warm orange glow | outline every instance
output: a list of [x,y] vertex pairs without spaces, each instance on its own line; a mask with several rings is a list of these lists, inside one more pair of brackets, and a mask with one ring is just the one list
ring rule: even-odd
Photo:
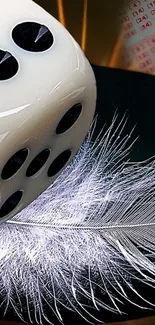
[[120,58],[120,54],[122,50],[123,46],[124,38],[124,34],[123,29],[120,33],[120,34],[115,45],[111,56],[108,63],[108,67],[117,67],[118,63],[119,65]]
[[84,5],[83,18],[82,33],[81,47],[85,53],[86,47],[87,31],[87,25],[88,9],[88,0],[84,0]]
[[60,23],[65,26],[66,26],[65,17],[64,11],[63,0],[57,0],[58,11],[59,19]]

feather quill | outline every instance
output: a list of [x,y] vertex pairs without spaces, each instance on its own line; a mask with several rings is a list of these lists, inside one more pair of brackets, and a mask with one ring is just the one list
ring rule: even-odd
[[[154,160],[143,163],[131,163],[128,159],[128,155],[133,145],[131,141],[131,134],[121,137],[126,121],[125,116],[119,124],[116,115],[109,129],[98,136],[94,144],[92,140],[95,124],[92,128],[85,142],[76,156],[51,187],[46,190],[42,195],[23,211],[5,224],[0,227],[0,284],[1,308],[5,314],[9,308],[13,309],[20,319],[24,320],[24,311],[28,316],[29,323],[34,321],[38,324],[53,323],[48,317],[46,312],[47,306],[59,322],[63,324],[63,316],[60,308],[65,308],[78,314],[85,320],[93,323],[104,321],[104,311],[102,320],[93,316],[92,310],[107,310],[112,313],[121,313],[120,307],[124,300],[140,308],[155,308],[154,304],[139,293],[132,284],[132,278],[154,287],[155,285],[155,264],[153,260],[155,249],[155,166]],[[132,301],[128,296],[129,289],[139,298]],[[99,299],[98,290],[101,294]]]

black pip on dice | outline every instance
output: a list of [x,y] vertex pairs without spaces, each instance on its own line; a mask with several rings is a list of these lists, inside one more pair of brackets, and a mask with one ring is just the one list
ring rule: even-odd
[[94,115],[96,100],[96,88],[95,79],[91,67],[79,46],[65,28],[54,18],[31,0],[5,0],[1,6],[0,33],[0,223],[12,217],[30,203],[52,183],[75,154],[83,141],[86,135]]

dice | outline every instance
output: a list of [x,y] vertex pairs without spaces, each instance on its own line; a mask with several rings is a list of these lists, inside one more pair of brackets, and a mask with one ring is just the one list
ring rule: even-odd
[[87,133],[95,112],[96,98],[96,85],[94,75],[91,67],[79,46],[65,28],[54,18],[31,0],[7,0],[1,1],[0,22],[0,223],[12,217],[33,201],[37,197],[55,180],[77,152]]

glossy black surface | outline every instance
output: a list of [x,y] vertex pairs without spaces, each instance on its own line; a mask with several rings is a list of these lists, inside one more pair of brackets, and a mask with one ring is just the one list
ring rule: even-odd
[[26,174],[27,177],[30,177],[36,174],[45,164],[48,159],[48,158],[50,154],[50,150],[48,149],[46,149],[41,152],[33,159],[28,168]]
[[51,47],[53,43],[53,36],[52,34],[47,27],[38,23],[34,22],[24,22],[20,24],[19,24],[13,29],[12,33],[12,37],[15,43],[20,47],[25,50],[35,52],[41,52],[45,51]]
[[16,75],[17,71],[18,73],[18,67],[19,69],[18,63],[16,59],[11,53],[1,50],[0,51],[0,81],[8,80],[9,79]]
[[21,199],[23,195],[23,191],[18,191],[16,192],[8,198],[1,208],[0,211],[0,218],[4,217],[6,216],[14,210],[17,206],[21,200]]
[[67,150],[63,152],[54,160],[49,168],[48,173],[48,177],[52,177],[56,175],[57,173],[61,171],[61,169],[65,166],[69,159],[71,155],[71,150]]
[[139,161],[149,158],[155,154],[155,106],[154,102],[155,80],[155,76],[122,70],[93,66],[97,81],[97,90],[98,94],[97,106],[98,122],[96,130],[96,135],[103,126],[108,127],[111,123],[114,114],[117,113],[119,119],[121,120],[125,114],[128,120],[123,134],[129,134],[133,128],[135,128],[132,135],[132,139],[138,138],[130,154],[130,159],[133,160]]
[[70,108],[62,118],[57,127],[56,132],[57,134],[61,134],[65,132],[75,124],[75,123],[78,119],[81,113],[82,109],[82,105],[79,103]]
[[28,155],[28,149],[24,148],[17,152],[8,160],[3,169],[1,174],[1,178],[4,180],[6,180],[12,177],[21,167],[24,163]]

